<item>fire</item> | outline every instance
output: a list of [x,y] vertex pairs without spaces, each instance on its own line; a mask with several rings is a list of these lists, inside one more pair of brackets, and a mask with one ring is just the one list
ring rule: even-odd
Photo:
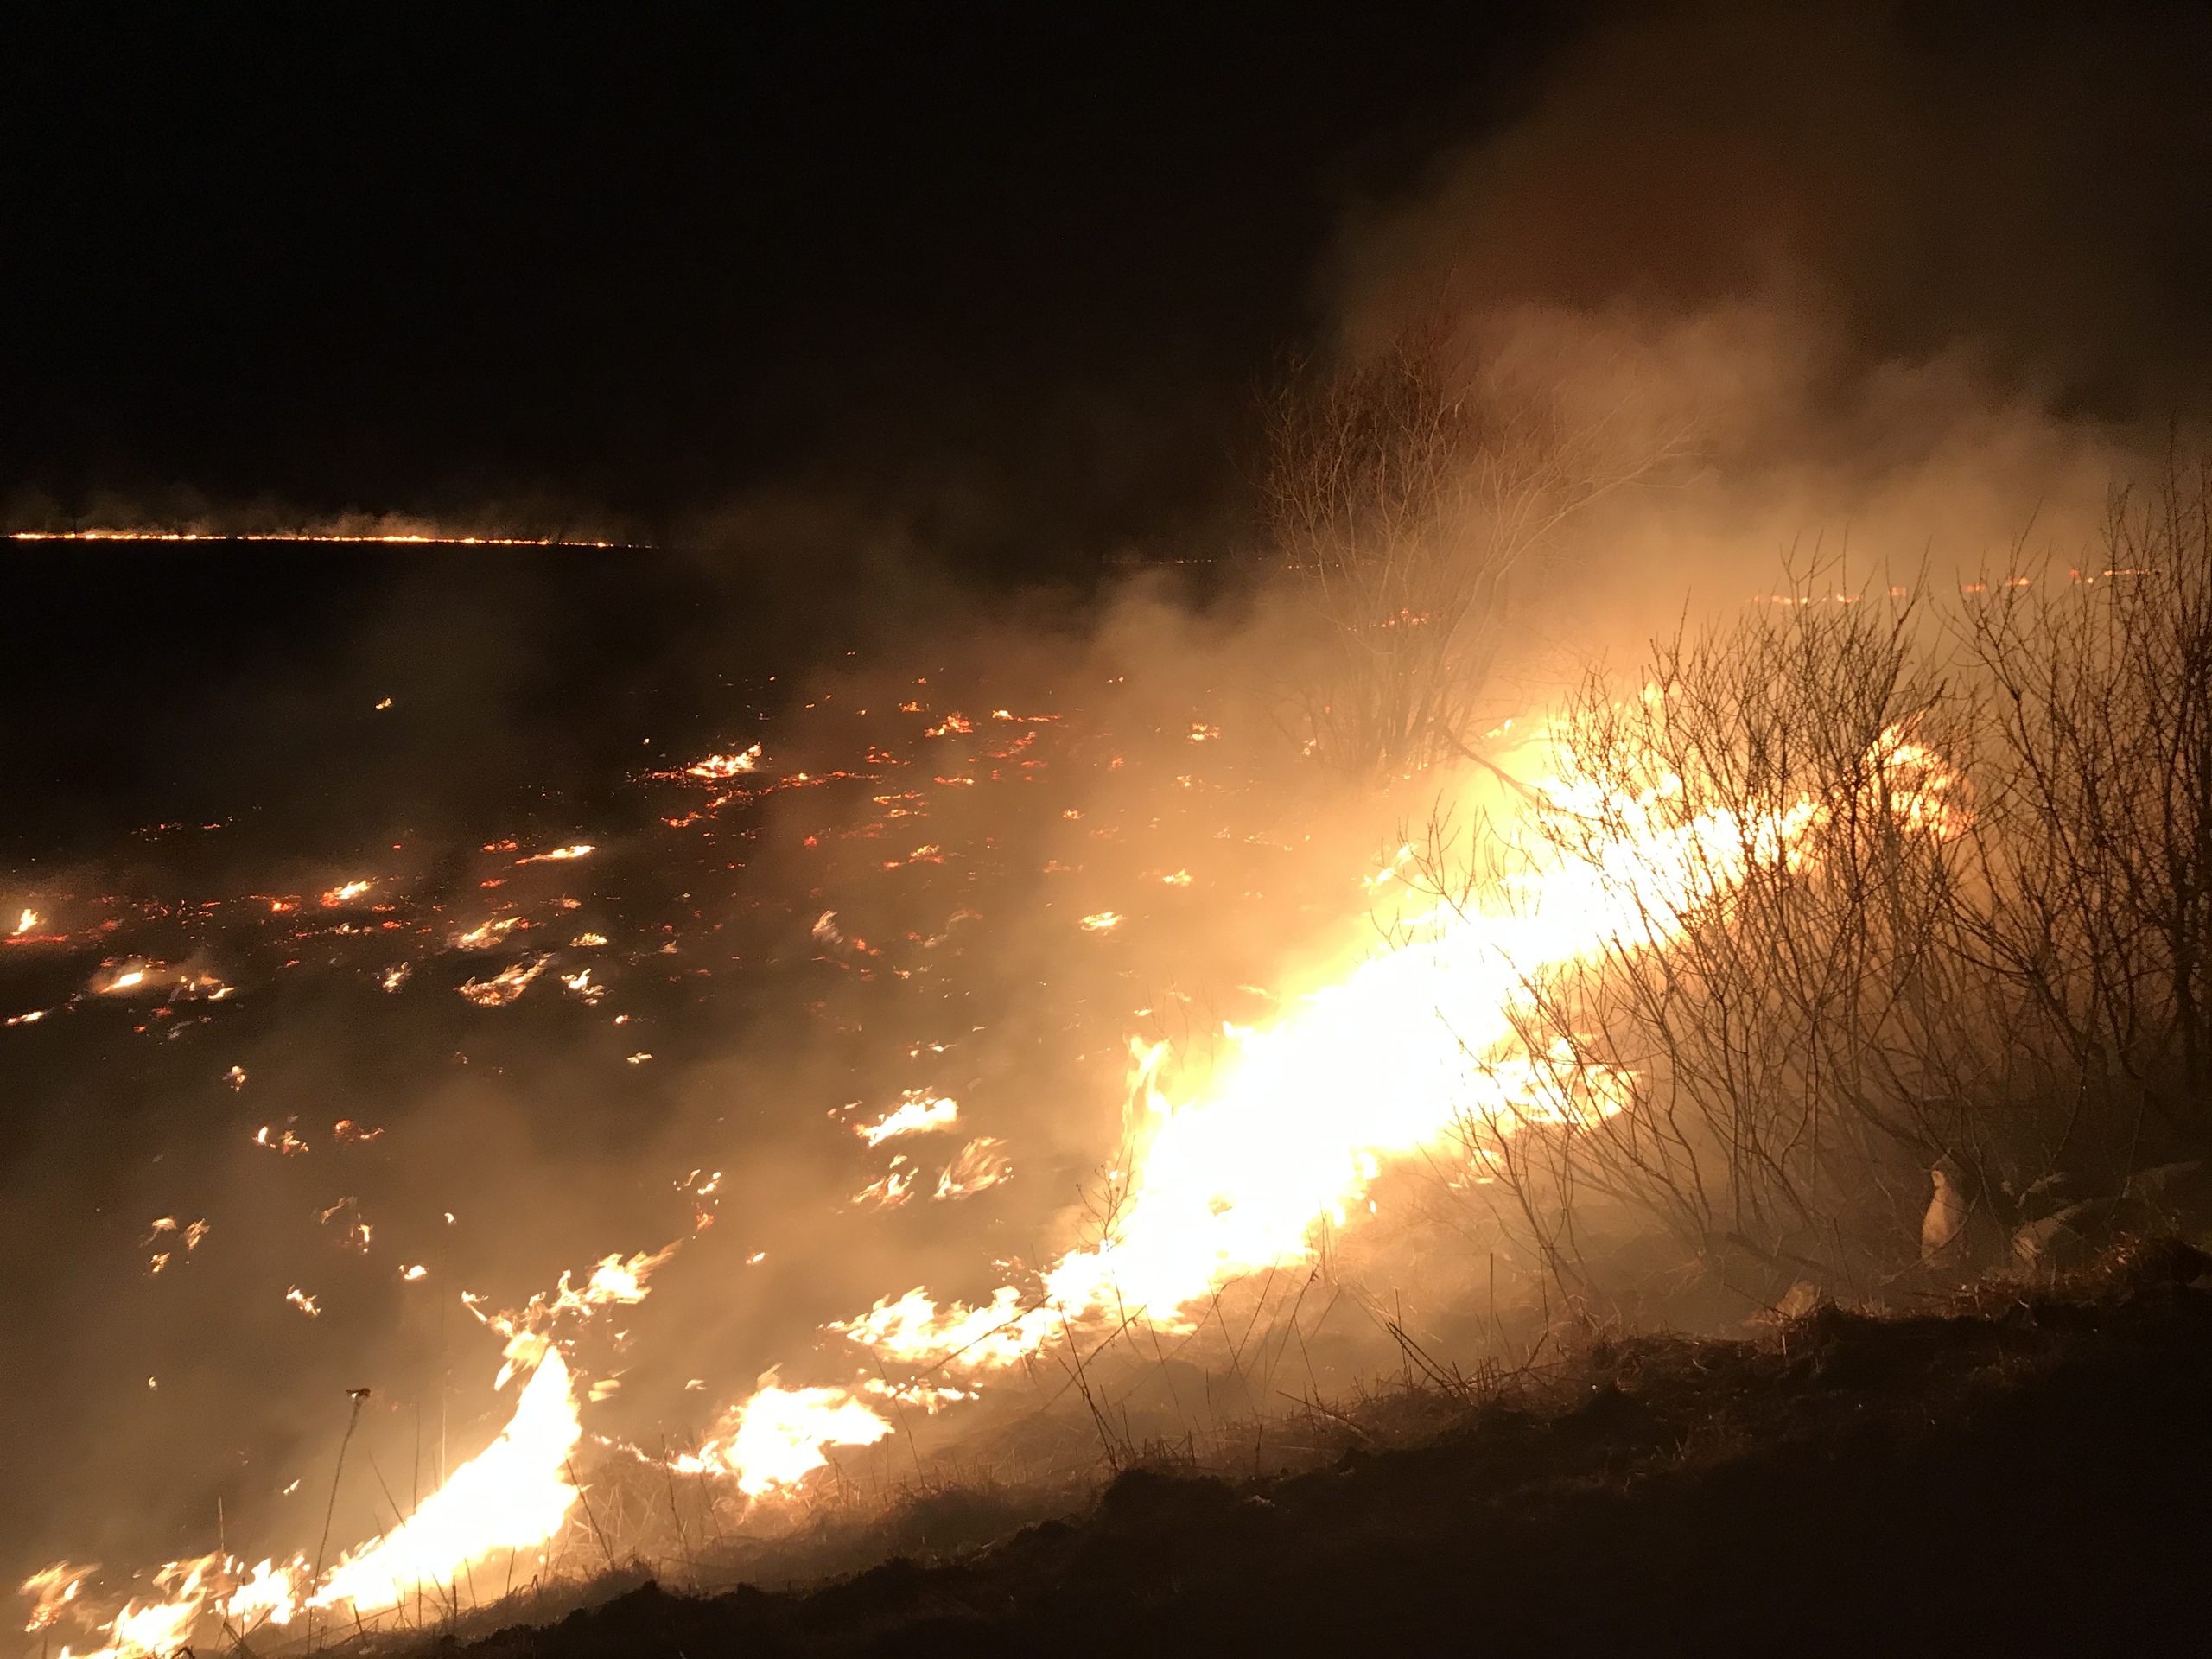
[[467,981],[456,988],[457,993],[478,1007],[505,1007],[518,999],[543,970],[550,958],[543,956],[512,964],[488,979]]
[[370,880],[356,879],[342,884],[322,893],[320,897],[320,904],[325,908],[336,908],[349,905],[366,894],[373,885]]
[[1002,1143],[995,1137],[982,1136],[969,1142],[943,1172],[934,1197],[940,1200],[962,1198],[998,1185],[1012,1176],[1012,1161],[997,1149]]
[[[973,1305],[937,1302],[920,1287],[826,1327],[884,1359],[939,1370],[931,1384],[784,1387],[772,1370],[698,1450],[670,1463],[682,1471],[727,1476],[755,1501],[791,1493],[830,1464],[831,1448],[874,1446],[893,1432],[871,1399],[898,1398],[933,1410],[972,1397],[975,1375],[1012,1366],[1103,1319],[1187,1331],[1211,1295],[1237,1278],[1309,1262],[1328,1231],[1349,1224],[1388,1165],[1446,1145],[1471,1122],[1494,1135],[1573,1132],[1630,1108],[1631,1078],[1522,1048],[1520,1015],[1533,984],[1622,940],[1652,943],[1762,861],[1788,860],[1823,810],[1811,800],[1779,803],[1752,818],[1669,813],[1681,782],[1660,776],[1600,787],[1561,755],[1528,810],[1625,827],[1588,862],[1546,858],[1542,836],[1522,837],[1526,869],[1471,906],[1436,906],[1335,978],[1252,1027],[1223,1026],[1224,1053],[1202,1083],[1177,1077],[1166,1046],[1130,1041],[1131,1157],[1115,1181],[1107,1232]],[[109,1621],[106,1659],[173,1654],[211,1607],[238,1622],[287,1623],[304,1608],[387,1611],[497,1554],[542,1548],[558,1535],[583,1493],[569,1463],[582,1438],[581,1403],[613,1395],[613,1378],[580,1390],[555,1333],[556,1320],[643,1301],[648,1278],[678,1247],[603,1256],[580,1286],[569,1273],[518,1313],[477,1315],[507,1341],[497,1387],[526,1377],[499,1437],[410,1514],[320,1577],[302,1563],[244,1568],[223,1557],[171,1564],[156,1580],[169,1599],[126,1605]],[[984,1191],[1014,1173],[999,1141],[969,1139],[929,1181],[904,1153],[853,1202],[895,1207],[918,1192],[952,1201]],[[1934,755],[1890,733],[1877,760],[1929,781],[1895,798],[1916,823],[1943,825],[1951,813]],[[958,1103],[920,1088],[854,1134],[869,1145],[953,1128]],[[541,953],[456,988],[479,1007],[513,1003],[551,962]],[[54,1622],[90,1571],[59,1565],[29,1581],[35,1630]],[[455,949],[482,950],[527,922],[510,915],[452,937]],[[176,971],[133,959],[99,989],[179,980]],[[688,768],[705,779],[751,770],[757,748]],[[308,1152],[290,1129],[263,1126],[252,1141],[286,1156]],[[866,950],[823,910],[811,932],[826,947]],[[188,1255],[206,1228],[163,1217],[153,1236],[179,1235]],[[601,991],[588,969],[555,977],[587,1001]],[[519,864],[584,857],[594,849],[582,842],[516,860]],[[1406,891],[1408,852],[1369,885]],[[1080,918],[1083,930],[1107,934],[1125,918],[1108,909]],[[317,1299],[295,1285],[283,1300],[308,1319],[322,1313]],[[365,1142],[378,1134],[340,1119],[334,1139]],[[367,890],[354,881],[322,895],[334,906]],[[973,724],[950,715],[933,735],[970,732]],[[1192,879],[1180,869],[1151,878],[1179,888]],[[403,963],[378,981],[396,991],[408,972]],[[397,1268],[404,1283],[426,1276],[420,1264]],[[604,935],[580,933],[575,946],[604,947]]]
[[[1319,1229],[1343,1226],[1387,1163],[1437,1146],[1470,1121],[1500,1136],[1541,1127],[1570,1131],[1625,1109],[1629,1078],[1585,1073],[1560,1086],[1565,1057],[1517,1054],[1515,1012],[1540,976],[1589,957],[1610,941],[1657,944],[1680,919],[1738,880],[1753,861],[1788,859],[1822,809],[1808,799],[1781,805],[1749,822],[1715,810],[1678,823],[1664,810],[1681,780],[1656,776],[1599,800],[1586,773],[1564,755],[1537,795],[1551,810],[1594,818],[1600,805],[1626,830],[1591,864],[1537,861],[1478,910],[1439,906],[1414,924],[1405,943],[1370,956],[1262,1027],[1223,1027],[1232,1052],[1207,1090],[1178,1101],[1162,1080],[1165,1046],[1133,1044],[1133,1097],[1143,1122],[1133,1176],[1109,1236],[1049,1267],[1034,1294],[1005,1285],[982,1306],[939,1306],[919,1287],[830,1327],[889,1359],[979,1370],[1014,1364],[1087,1319],[1142,1316],[1168,1329],[1189,1329],[1188,1310],[1236,1278],[1306,1262]],[[1931,779],[1901,810],[1935,815],[1947,810],[1933,757],[1891,733],[1878,759]]]
[[865,1404],[852,1390],[836,1387],[812,1387],[787,1389],[775,1384],[773,1370],[764,1376],[756,1393],[732,1414],[728,1433],[674,1462],[683,1472],[728,1472],[735,1475],[740,1491],[754,1499],[795,1487],[828,1463],[827,1446],[866,1446],[891,1434],[892,1424]]
[[543,853],[525,856],[516,861],[517,865],[527,865],[538,863],[570,861],[588,857],[595,849],[594,844],[578,842],[550,849]]
[[853,1132],[872,1147],[893,1137],[929,1132],[950,1127],[958,1120],[958,1105],[950,1097],[935,1097],[929,1090],[906,1090],[900,1105],[874,1123],[855,1125]]
[[324,1609],[344,1602],[363,1615],[396,1607],[422,1590],[444,1587],[465,1569],[498,1552],[537,1548],[556,1536],[581,1492],[568,1477],[569,1460],[582,1433],[567,1366],[557,1348],[548,1347],[519,1396],[512,1417],[490,1447],[458,1470],[401,1525],[339,1564],[306,1605]]
[[684,769],[689,776],[708,781],[722,781],[754,771],[761,754],[761,745],[755,743],[743,752],[728,755],[718,753],[710,754]]
[[26,1633],[35,1633],[50,1626],[77,1598],[84,1581],[96,1568],[91,1566],[77,1567],[62,1560],[34,1574],[22,1585],[22,1592],[34,1602],[31,1616],[25,1627]]
[[283,1567],[275,1567],[271,1560],[264,1558],[219,1605],[226,1618],[243,1632],[264,1623],[282,1626],[289,1624],[297,1610],[299,1590],[307,1568],[304,1560],[297,1560]]
[[12,931],[13,936],[19,937],[30,933],[39,924],[41,918],[37,912],[29,908],[22,908],[20,912],[17,922]]
[[141,1604],[134,1600],[127,1604],[108,1625],[113,1639],[109,1646],[83,1659],[137,1659],[137,1656],[166,1656],[184,1648],[206,1605],[212,1580],[224,1560],[218,1554],[170,1564],[156,1574],[156,1586],[172,1594],[168,1601]]
[[605,541],[576,541],[551,537],[523,537],[415,532],[363,534],[303,531],[276,532],[168,531],[147,529],[91,529],[68,531],[14,531],[7,538],[16,542],[156,542],[160,543],[251,542],[396,545],[559,547],[611,550],[626,545]]

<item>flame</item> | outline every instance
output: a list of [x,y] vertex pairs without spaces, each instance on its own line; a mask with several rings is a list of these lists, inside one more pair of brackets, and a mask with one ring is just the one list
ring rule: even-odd
[[486,980],[467,980],[456,988],[458,994],[480,1007],[505,1007],[518,999],[544,969],[550,958],[543,956],[512,964]]
[[903,1156],[893,1158],[892,1168],[882,1177],[854,1196],[852,1202],[857,1205],[870,1204],[887,1209],[900,1206],[911,1197],[916,1172],[910,1168],[899,1168],[906,1162]]
[[[1539,1128],[1570,1132],[1630,1108],[1631,1078],[1516,1047],[1529,984],[1623,941],[1654,944],[1762,861],[1790,860],[1826,809],[1807,798],[1745,816],[1681,812],[1681,780],[1662,776],[1603,788],[1564,756],[1558,772],[1528,791],[1547,809],[1618,830],[1590,860],[1545,861],[1538,836],[1525,874],[1468,908],[1439,906],[1340,976],[1254,1027],[1223,1026],[1226,1051],[1203,1084],[1183,1084],[1168,1070],[1166,1046],[1130,1042],[1134,1144],[1103,1238],[1065,1252],[1024,1285],[1003,1284],[977,1305],[938,1303],[919,1287],[827,1328],[887,1359],[954,1371],[931,1383],[784,1388],[771,1370],[698,1451],[672,1461],[683,1471],[730,1475],[748,1499],[789,1494],[828,1465],[831,1447],[874,1446],[893,1431],[869,1396],[911,1401],[931,1411],[973,1395],[966,1375],[1016,1364],[1091,1320],[1139,1317],[1182,1331],[1213,1292],[1238,1277],[1308,1262],[1326,1229],[1344,1226],[1389,1162],[1437,1147],[1471,1119],[1499,1135]],[[602,1257],[580,1287],[568,1273],[518,1313],[477,1315],[508,1340],[498,1383],[528,1374],[501,1435],[391,1532],[352,1552],[317,1585],[302,1567],[262,1565],[241,1581],[226,1557],[172,1564],[156,1578],[169,1600],[128,1604],[105,1624],[111,1646],[88,1659],[133,1659],[175,1652],[209,1605],[283,1624],[302,1606],[381,1611],[493,1554],[549,1543],[582,1496],[568,1463],[581,1438],[578,1389],[554,1333],[556,1319],[644,1300],[647,1278],[677,1248]],[[1890,795],[1910,823],[1942,833],[1961,819],[1936,756],[1893,731],[1872,758],[1913,785]],[[934,1196],[951,1200],[985,1190],[1012,1173],[998,1141],[970,1140],[940,1173]],[[868,1144],[952,1127],[957,1103],[920,1089],[856,1134]],[[550,961],[543,955],[458,988],[483,1007],[512,1003]],[[89,1571],[58,1565],[24,1586],[49,1624]],[[895,1206],[911,1198],[921,1173],[903,1154],[855,1201]],[[457,937],[458,947],[478,948],[524,922],[509,917]],[[253,1140],[287,1155],[308,1150],[290,1131],[263,1127]],[[847,943],[827,910],[812,928],[823,943]],[[1370,887],[1404,883],[1408,852]],[[285,1300],[310,1319],[321,1310],[296,1286]],[[1123,918],[1105,910],[1080,923],[1103,933]],[[188,1253],[198,1240],[166,1217],[153,1234],[180,1233]],[[594,989],[587,969],[563,982],[580,996]],[[333,1131],[340,1141],[372,1136],[342,1120]],[[536,858],[582,856],[582,844]]]
[[872,1147],[888,1139],[906,1135],[926,1133],[950,1127],[957,1121],[958,1105],[950,1097],[937,1097],[928,1090],[912,1090],[906,1091],[900,1105],[874,1123],[855,1125],[853,1132]]
[[226,1618],[243,1631],[264,1622],[281,1626],[288,1624],[297,1611],[299,1592],[306,1569],[304,1560],[297,1560],[283,1567],[275,1567],[270,1559],[264,1559],[219,1605]]
[[225,1560],[219,1554],[194,1560],[170,1563],[156,1574],[156,1586],[173,1593],[171,1600],[143,1604],[130,1601],[105,1627],[113,1637],[110,1644],[83,1659],[137,1659],[140,1656],[167,1656],[185,1647],[207,1602],[213,1579]]
[[369,880],[353,880],[321,893],[320,899],[321,905],[327,908],[335,908],[348,905],[369,893],[372,884]]
[[280,532],[209,531],[97,528],[68,531],[18,531],[8,533],[8,539],[19,542],[156,542],[160,543],[252,542],[395,545],[556,547],[611,550],[629,545],[599,540],[579,541],[554,537],[524,537],[416,532],[361,534],[302,531]]
[[[1516,1013],[1535,978],[1592,956],[1612,941],[1655,945],[1758,862],[1789,859],[1825,809],[1804,798],[1745,817],[1714,810],[1686,817],[1668,809],[1682,781],[1663,775],[1605,791],[1564,755],[1537,793],[1552,809],[1622,827],[1590,861],[1540,861],[1484,907],[1440,907],[1417,920],[1404,944],[1377,952],[1261,1028],[1222,1027],[1231,1051],[1207,1091],[1178,1102],[1160,1081],[1166,1046],[1132,1043],[1132,1096],[1144,1120],[1135,1175],[1107,1238],[1061,1256],[1033,1295],[1008,1284],[980,1306],[939,1306],[919,1287],[830,1327],[889,1359],[982,1368],[1011,1365],[1066,1332],[1070,1323],[1116,1312],[1187,1330],[1187,1310],[1235,1278],[1306,1261],[1319,1228],[1341,1225],[1389,1161],[1436,1146],[1470,1120],[1500,1135],[1541,1126],[1572,1130],[1626,1108],[1628,1077],[1586,1071],[1563,1090],[1556,1080],[1572,1056],[1516,1053]],[[1902,814],[1940,830],[1956,823],[1936,756],[1891,731],[1873,758],[1914,785],[1897,796]]]
[[66,1560],[56,1563],[31,1575],[22,1586],[22,1592],[34,1600],[30,1618],[24,1628],[27,1633],[35,1633],[51,1626],[77,1598],[85,1580],[97,1568],[92,1566],[74,1566]]
[[541,1547],[557,1535],[581,1492],[566,1474],[570,1456],[582,1433],[569,1371],[557,1348],[548,1347],[517,1402],[513,1415],[490,1447],[459,1469],[400,1526],[339,1564],[306,1605],[322,1609],[344,1602],[364,1615],[397,1606],[421,1589],[443,1588],[465,1569],[501,1550],[519,1550]]
[[997,1185],[1009,1178],[1014,1171],[1010,1160],[996,1149],[1003,1143],[995,1138],[986,1136],[969,1141],[943,1172],[934,1197],[938,1200],[963,1198]]
[[839,1387],[813,1387],[787,1389],[776,1385],[772,1370],[762,1378],[759,1389],[731,1414],[728,1433],[673,1461],[680,1472],[728,1472],[735,1475],[740,1491],[753,1499],[796,1487],[827,1463],[829,1446],[870,1446],[891,1434],[891,1425],[849,1389]]
[[41,918],[37,912],[29,908],[21,910],[17,923],[12,931],[13,936],[18,937],[30,933],[39,924]]
[[689,776],[709,781],[722,781],[754,771],[761,754],[761,745],[755,743],[743,752],[728,755],[718,753],[710,754],[684,769]]
[[511,916],[490,919],[454,937],[452,943],[457,949],[474,950],[488,948],[517,926],[528,926],[526,918]]
[[583,1310],[613,1305],[633,1305],[644,1301],[649,1293],[644,1281],[648,1275],[672,1255],[679,1245],[672,1243],[654,1253],[639,1251],[625,1261],[617,1251],[601,1258],[584,1287],[572,1291],[566,1271],[562,1276],[553,1306],[556,1310]]
[[516,861],[518,866],[547,862],[570,861],[588,857],[596,849],[594,844],[579,842],[554,849],[543,853],[525,856]]

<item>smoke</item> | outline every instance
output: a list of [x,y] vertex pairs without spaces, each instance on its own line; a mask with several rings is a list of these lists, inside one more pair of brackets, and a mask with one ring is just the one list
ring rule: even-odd
[[2164,6],[2094,16],[2067,8],[1718,5],[1618,9],[1567,51],[1509,130],[1437,161],[1420,188],[1353,214],[1329,269],[1338,350],[1357,359],[1425,317],[1446,316],[1474,353],[1516,362],[1577,416],[1649,443],[1656,432],[1683,442],[1651,486],[1617,494],[1580,524],[1545,610],[1554,637],[1633,645],[1695,590],[1699,605],[1728,605],[1768,588],[1783,556],[1942,575],[2002,559],[2021,541],[2064,553],[2082,546],[2112,486],[2205,408],[2212,222],[2196,181],[2212,157],[2212,118],[2195,91],[2212,58],[2212,27],[2196,10]]

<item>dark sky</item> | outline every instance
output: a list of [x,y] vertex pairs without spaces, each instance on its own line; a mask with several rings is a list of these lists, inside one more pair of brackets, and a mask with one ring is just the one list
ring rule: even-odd
[[1407,179],[1440,144],[1498,121],[1564,31],[1559,8],[1421,3],[1333,8],[751,5],[605,9],[591,21],[528,9],[16,8],[1,39],[0,494],[85,512],[102,489],[172,512],[191,490],[222,508],[267,495],[297,511],[448,512],[535,499],[617,513],[664,537],[690,514],[766,484],[830,487],[938,515],[985,556],[1023,546],[1048,563],[1205,517],[1235,491],[1233,454],[1255,378],[1316,320],[1314,273],[1348,202]]

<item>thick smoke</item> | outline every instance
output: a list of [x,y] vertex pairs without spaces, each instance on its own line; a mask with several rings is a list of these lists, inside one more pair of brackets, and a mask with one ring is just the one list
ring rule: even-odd
[[1370,353],[1419,319],[1447,315],[1478,354],[1517,361],[1583,418],[1679,443],[1645,489],[1618,493],[1581,525],[1548,608],[1564,639],[1637,640],[1683,601],[1724,606],[1771,587],[1783,556],[1943,575],[2005,560],[2018,543],[2061,553],[2080,550],[2114,484],[2203,410],[2212,320],[2204,303],[2212,232],[2197,180],[2212,157],[2212,122],[2194,91],[2212,58],[2212,30],[2194,10],[2155,7],[2097,17],[2068,9],[1715,6],[1624,10],[1571,49],[1523,118],[1501,136],[1439,161],[1423,188],[1357,216],[1332,265],[1342,351]]

